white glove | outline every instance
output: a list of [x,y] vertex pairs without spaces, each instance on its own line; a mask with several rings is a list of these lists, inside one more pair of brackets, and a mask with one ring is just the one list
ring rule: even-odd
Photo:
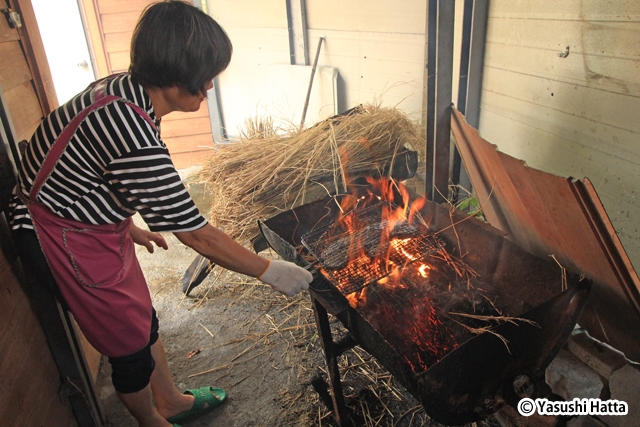
[[308,271],[291,262],[276,260],[269,260],[269,264],[267,268],[258,279],[265,283],[269,284],[275,289],[288,296],[294,296],[302,290],[306,290],[313,279],[312,274]]

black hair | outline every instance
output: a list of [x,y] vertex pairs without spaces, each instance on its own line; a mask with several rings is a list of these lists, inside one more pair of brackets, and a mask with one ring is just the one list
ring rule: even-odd
[[229,64],[232,52],[232,45],[226,33],[214,19],[195,7],[182,1],[169,0],[153,4],[146,8],[137,24],[132,37],[130,74],[142,85],[161,88],[178,86],[187,90],[193,95],[204,94],[205,88],[212,79],[223,71]]

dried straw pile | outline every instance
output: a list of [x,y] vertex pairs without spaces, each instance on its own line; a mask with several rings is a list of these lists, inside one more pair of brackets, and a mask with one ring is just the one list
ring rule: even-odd
[[212,203],[210,214],[213,222],[233,238],[245,245],[258,232],[256,220],[270,218],[278,213],[331,194],[344,192],[349,179],[369,174],[372,170],[381,172],[389,169],[397,154],[405,148],[418,150],[425,145],[422,129],[398,109],[373,106],[359,106],[346,115],[330,118],[308,129],[283,136],[262,129],[236,143],[218,145],[201,170],[199,180],[206,184],[205,190],[210,194]]

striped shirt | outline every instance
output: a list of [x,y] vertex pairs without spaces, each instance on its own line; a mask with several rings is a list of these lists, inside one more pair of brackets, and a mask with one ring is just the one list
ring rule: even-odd
[[[91,224],[115,224],[139,212],[152,231],[193,231],[204,226],[207,222],[198,210],[182,182],[173,164],[168,150],[160,137],[160,120],[156,118],[151,101],[146,91],[127,73],[107,78],[106,94],[119,96],[135,104],[145,111],[156,125],[156,130],[129,105],[120,99],[88,114],[76,130],[54,169],[38,194],[38,200],[59,216]],[[45,118],[32,137],[23,155],[19,170],[23,193],[28,195],[47,152],[73,117],[90,104],[94,88],[89,87]],[[12,229],[33,227],[26,207],[17,196],[17,186],[10,203],[10,220]]]

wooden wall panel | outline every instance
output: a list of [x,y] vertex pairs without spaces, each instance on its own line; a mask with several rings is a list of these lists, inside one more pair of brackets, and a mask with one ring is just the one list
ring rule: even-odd
[[5,93],[5,98],[10,110],[14,127],[18,140],[29,139],[41,121],[43,116],[40,104],[30,81],[20,85]]
[[[7,21],[3,16],[0,20],[0,43],[13,40],[19,40],[20,38],[17,29],[10,27]],[[7,7],[6,0],[0,0],[0,9],[3,9]]]
[[98,0],[100,8],[100,12],[103,14],[116,14],[126,12],[136,12],[139,14],[150,4],[158,0]]
[[105,34],[105,49],[109,52],[125,52],[129,53],[130,49],[131,39],[131,34],[128,32],[124,33],[115,33]]
[[130,58],[129,51],[124,52],[109,52],[109,60],[111,67],[111,73],[127,72],[130,64]]
[[77,425],[70,406],[61,404],[58,394],[61,384],[59,375],[50,353],[44,334],[27,298],[3,252],[0,252],[0,370],[3,374],[0,383],[0,424],[7,426],[36,426],[45,425],[55,427],[72,427]]
[[102,26],[105,34],[126,32],[131,34],[141,14],[141,11],[133,11],[131,12],[123,12],[106,14],[102,13]]
[[200,135],[200,129],[209,125],[209,117],[197,117],[195,118],[191,118],[180,120],[168,121],[162,122],[162,136],[163,140],[166,139],[184,136]]
[[203,164],[212,153],[214,146],[214,142],[210,135],[200,135],[172,138],[171,143],[168,147],[174,164],[178,169],[186,168],[198,164]]
[[5,42],[0,42],[0,55],[5,59],[0,64],[0,84],[5,92],[9,91],[15,87],[31,80],[31,74],[19,41],[9,41]]
[[[93,50],[98,53],[102,52],[101,62],[106,64],[107,71],[100,71],[101,77],[114,73],[127,72],[130,62],[130,45],[132,33],[141,14],[148,5],[155,2],[154,0],[81,0],[86,16],[85,21],[92,24],[89,29],[91,33],[91,42],[94,46]],[[173,114],[163,118],[162,127],[162,137],[166,145],[171,148],[182,143],[174,140],[176,138],[195,137],[194,141],[212,139],[210,120],[205,102],[199,112],[186,114],[174,119]],[[191,166],[201,163],[188,164],[189,159],[195,159],[199,162],[199,157],[190,155],[178,163],[183,167]]]
[[640,193],[640,126],[636,111],[640,110],[640,25],[640,3],[632,0],[605,3],[595,0],[569,0],[557,3],[552,0],[492,0],[490,4],[479,130],[484,138],[497,145],[500,150],[525,161],[529,166],[561,176],[587,177],[592,181],[635,268],[640,270],[640,203],[637,198]]

